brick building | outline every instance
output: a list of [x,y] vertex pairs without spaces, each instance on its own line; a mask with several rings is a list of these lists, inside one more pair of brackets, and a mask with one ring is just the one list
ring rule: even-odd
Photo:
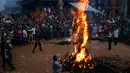
[[[91,5],[95,8],[101,11],[104,10],[108,12],[108,14],[109,14],[113,17],[116,15],[114,14],[119,15],[120,14],[121,2],[122,1],[124,0],[89,0]],[[25,2],[22,3],[21,3],[23,7],[23,8],[28,10],[29,9],[36,8],[36,6],[48,5],[52,5],[56,6],[56,5],[59,0],[23,0],[21,0]],[[65,4],[64,5],[68,6],[69,5],[68,2],[72,2],[77,1],[79,0],[63,0]],[[24,3],[25,3],[27,4],[23,4]],[[27,1],[27,3],[26,2]]]
[[120,14],[121,2],[121,0],[106,0],[106,9],[110,10],[111,12],[111,16],[114,17],[116,15],[114,14],[119,15]]

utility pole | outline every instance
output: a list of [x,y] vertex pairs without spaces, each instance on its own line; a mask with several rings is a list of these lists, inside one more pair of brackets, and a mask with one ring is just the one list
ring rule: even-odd
[[62,14],[63,12],[63,8],[64,2],[61,0],[59,0],[58,4],[59,8],[59,12],[60,20],[60,24],[62,21],[62,16],[63,18]]

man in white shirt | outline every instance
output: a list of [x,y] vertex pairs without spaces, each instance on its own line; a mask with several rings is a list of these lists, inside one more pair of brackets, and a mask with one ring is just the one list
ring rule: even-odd
[[50,38],[52,41],[53,37],[53,26],[51,25],[49,26],[50,30]]
[[25,45],[27,42],[27,32],[24,28],[23,30],[23,38]]
[[114,31],[114,45],[117,45],[118,41],[119,31],[120,30],[116,29]]
[[36,33],[36,28],[34,28],[36,27],[32,28],[32,40],[34,43],[35,39]]

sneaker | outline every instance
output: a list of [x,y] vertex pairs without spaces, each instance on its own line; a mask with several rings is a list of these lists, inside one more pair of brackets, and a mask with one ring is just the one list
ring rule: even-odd
[[108,48],[109,51],[112,49]]
[[39,50],[42,51],[42,49]]
[[14,66],[13,64],[12,70],[15,70],[16,68],[15,64]]

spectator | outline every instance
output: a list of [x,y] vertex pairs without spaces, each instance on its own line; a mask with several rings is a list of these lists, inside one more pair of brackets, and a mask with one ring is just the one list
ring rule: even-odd
[[40,51],[42,51],[41,42],[41,37],[42,37],[40,32],[41,31],[37,32],[36,37],[34,48],[33,47],[32,53],[35,53],[35,50],[37,46],[38,44],[40,48]]
[[23,31],[23,38],[25,45],[27,42],[27,35],[28,37],[27,32],[24,28]]
[[112,34],[109,30],[108,37],[108,50],[111,50],[111,46],[112,38]]
[[103,35],[102,31],[103,33],[102,27],[103,29],[102,25],[99,25],[98,32],[98,38],[100,41],[101,42],[103,38],[102,33]]
[[120,30],[116,29],[114,31],[114,45],[117,45],[118,41],[119,31]]
[[30,44],[32,40],[32,30],[28,30],[28,40]]
[[93,27],[93,30],[92,34],[93,32],[93,37],[95,37],[97,33],[97,28],[96,23]]
[[22,39],[22,32],[19,28],[18,33],[18,38]]
[[50,38],[52,41],[53,37],[53,26],[52,25],[48,26],[50,27]]
[[58,58],[55,54],[53,57],[53,73],[62,73],[62,65],[58,60]]

